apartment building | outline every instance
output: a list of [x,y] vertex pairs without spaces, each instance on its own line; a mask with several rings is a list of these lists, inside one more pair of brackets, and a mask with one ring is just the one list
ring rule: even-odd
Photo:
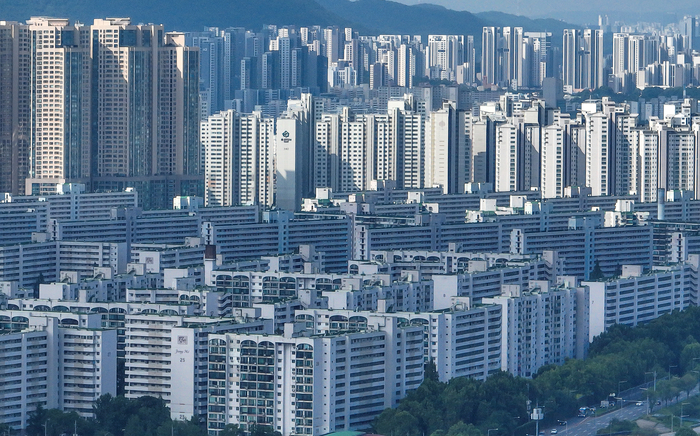
[[669,266],[649,269],[640,265],[622,265],[620,277],[599,281],[585,281],[580,284],[589,288],[588,302],[590,320],[589,327],[589,341],[615,324],[620,324],[632,326],[650,321],[674,310],[682,310],[690,305],[694,305],[698,298],[698,255],[690,255],[687,262]]
[[135,398],[145,395],[157,395],[162,397],[170,408],[172,419],[189,419],[194,416],[203,418],[207,412],[207,384],[208,352],[207,339],[209,334],[220,332],[249,332],[272,333],[272,322],[263,320],[245,321],[215,317],[199,317],[178,315],[175,309],[167,309],[158,314],[155,309],[145,309],[137,314],[125,314],[124,324],[125,332],[125,397]]
[[383,310],[389,307],[382,303],[379,311],[349,311],[334,309],[310,309],[297,311],[295,317],[297,323],[311,334],[334,334],[350,331],[358,331],[370,328],[379,329],[390,318],[397,319],[401,325],[422,326],[424,332],[422,340],[424,362],[432,361],[435,365],[440,381],[446,382],[452,378],[465,376],[482,380],[501,369],[501,307],[494,305],[473,305],[468,298],[455,298],[451,307],[443,310],[416,312],[394,312]]
[[102,329],[99,324],[99,318],[83,316],[78,321],[74,317],[28,311],[15,311],[1,310],[0,315],[0,351],[3,356],[3,363],[0,367],[3,382],[0,388],[0,423],[16,428],[24,428],[31,412],[38,406],[45,408],[57,408],[66,412],[75,412],[86,418],[93,417],[93,405],[95,400],[105,394],[116,395],[117,381],[117,329]]
[[408,390],[415,389],[423,379],[423,327],[400,327],[396,319],[388,321],[382,330],[309,336],[293,336],[289,330],[283,335],[242,335],[232,334],[210,335],[209,340],[211,365],[209,371],[209,386],[210,404],[207,424],[209,430],[215,432],[228,424],[236,424],[247,430],[252,425],[268,425],[286,436],[293,434],[319,435],[342,429],[366,428],[384,408],[395,406]]
[[502,370],[509,372],[516,376],[532,377],[540,367],[551,364],[562,365],[567,358],[584,358],[589,338],[585,334],[588,325],[585,310],[584,300],[578,297],[575,278],[569,278],[571,283],[565,282],[560,285],[550,285],[550,281],[531,281],[526,290],[519,285],[504,285],[502,295],[482,299],[483,303],[500,305],[502,309],[502,337],[501,358]]

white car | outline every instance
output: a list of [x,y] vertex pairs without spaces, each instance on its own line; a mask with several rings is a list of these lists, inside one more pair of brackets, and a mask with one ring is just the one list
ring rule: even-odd
[[558,430],[557,432],[557,429],[553,429],[549,432],[552,434],[557,434]]
[[636,406],[642,406],[644,403],[645,402],[639,401],[637,403],[636,401]]

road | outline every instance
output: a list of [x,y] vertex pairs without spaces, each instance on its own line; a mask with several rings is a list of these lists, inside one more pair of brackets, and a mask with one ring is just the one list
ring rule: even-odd
[[557,436],[595,436],[598,430],[607,426],[612,419],[625,420],[635,420],[646,415],[646,403],[641,406],[636,406],[634,402],[626,407],[608,413],[598,417],[574,418],[568,419],[568,426],[561,426],[551,427],[543,430],[547,436],[549,436],[552,428],[556,428],[558,431]]
[[[551,436],[551,429],[557,429],[557,436],[595,436],[598,430],[602,428],[607,427],[612,419],[625,420],[635,420],[646,415],[647,408],[645,399],[642,406],[637,406],[635,402],[630,401],[625,407],[613,411],[601,416],[596,417],[576,418],[569,418],[567,426],[558,426],[541,429],[545,434],[545,436]],[[677,401],[683,401],[687,398],[684,392]],[[698,387],[692,391],[690,397],[698,394]],[[655,411],[666,405],[664,402],[664,406],[654,406]],[[669,401],[668,405],[675,404],[675,401]]]

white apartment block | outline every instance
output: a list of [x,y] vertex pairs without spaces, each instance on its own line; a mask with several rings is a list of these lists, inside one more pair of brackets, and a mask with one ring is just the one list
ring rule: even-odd
[[428,41],[426,53],[426,68],[430,74],[430,69],[437,68],[438,74],[434,78],[450,80],[455,80],[455,76],[457,67],[465,62],[465,44],[463,35],[428,35]]
[[562,270],[563,266],[555,253],[548,252],[546,256],[539,258],[514,258],[509,260],[507,255],[500,255],[492,254],[486,259],[480,259],[474,255],[474,259],[468,261],[466,268],[458,273],[448,274],[435,274],[431,277],[435,288],[433,306],[436,310],[450,308],[455,297],[467,297],[476,302],[483,302],[485,298],[501,295],[502,285],[516,285],[526,290],[530,281],[535,280],[551,280],[557,271]]
[[589,289],[589,299],[590,323],[588,333],[588,340],[592,341],[594,337],[602,333],[615,324],[634,326],[650,321],[675,310],[682,310],[697,303],[698,295],[698,255],[690,255],[688,262],[666,267],[656,267],[651,271],[645,272],[643,267],[636,265],[622,265],[622,277],[603,281],[581,283]]
[[310,294],[320,295],[329,307],[341,309],[377,310],[377,300],[385,299],[393,310],[401,311],[432,310],[433,283],[422,277],[418,271],[398,277],[387,274],[355,275],[284,273],[240,271],[217,271],[211,273],[211,285],[221,294],[230,295],[230,307],[251,307],[255,303],[273,303],[283,299],[306,298],[307,304],[314,304],[316,297],[304,297]]
[[[36,194],[56,192],[56,185],[73,181],[91,183],[95,190],[122,190],[129,185],[143,186],[143,200],[148,207],[164,206],[171,196],[186,192],[195,192],[199,183],[200,163],[198,133],[198,50],[184,46],[184,34],[166,33],[160,25],[132,25],[128,18],[97,19],[90,25],[72,24],[66,19],[34,17],[27,21],[26,28],[33,43],[22,47],[22,54],[28,57],[28,67],[20,70],[28,84],[24,89],[32,109],[27,134],[32,152],[28,177],[25,181],[25,193]],[[174,186],[166,186],[165,178]]]
[[200,128],[200,135],[204,157],[205,183],[205,205],[209,207],[232,205],[234,200],[234,189],[238,182],[237,177],[232,173],[235,169],[233,147],[237,132],[238,123],[233,121],[237,114],[231,110],[211,115],[208,119],[201,121]]
[[268,425],[285,436],[295,434],[320,435],[342,429],[367,428],[378,414],[387,407],[392,407],[411,390],[417,388],[423,378],[423,326],[400,327],[396,319],[387,319],[386,325],[380,330],[299,337],[293,337],[290,330],[283,336],[272,335],[236,334],[210,335],[209,397],[210,401],[207,424],[211,435],[228,424],[236,424],[247,430],[252,425]]
[[333,334],[350,331],[371,328],[379,329],[385,323],[387,318],[398,319],[399,325],[422,326],[424,330],[422,345],[423,349],[424,362],[433,361],[441,381],[445,382],[456,377],[468,377],[483,380],[501,368],[501,308],[497,305],[472,305],[468,298],[456,298],[449,309],[437,311],[411,312],[393,312],[381,310],[376,312],[360,311],[346,311],[334,309],[310,309],[297,311],[295,316],[296,322],[306,329],[306,332],[314,335]]
[[440,110],[431,112],[425,128],[425,181],[424,186],[431,187],[441,186],[444,194],[457,192],[456,182],[453,178],[457,172],[453,167],[458,161],[457,117],[455,107],[450,103],[445,102]]
[[81,180],[90,176],[89,163],[91,156],[89,142],[90,135],[89,94],[91,67],[89,48],[90,35],[89,28],[70,24],[67,19],[33,18],[27,22],[32,41],[31,60],[33,74],[31,92],[32,111],[31,122],[31,144],[35,157],[31,162],[30,179],[26,181],[25,192],[30,193],[50,192],[56,185],[70,179]]
[[92,193],[87,193],[85,184],[75,183],[57,184],[55,188],[56,194],[43,196],[35,195],[18,196],[5,193],[4,198],[0,198],[0,209],[5,214],[14,206],[18,208],[31,208],[39,211],[49,219],[105,219],[110,217],[112,208],[138,207],[138,194],[134,189],[128,188],[122,192]]
[[585,312],[581,315],[582,307],[577,306],[577,288],[568,285],[552,286],[547,281],[534,281],[529,283],[528,290],[524,290],[518,285],[503,285],[503,295],[481,300],[486,304],[496,304],[502,306],[502,344],[501,369],[517,376],[532,377],[540,367],[551,364],[563,364],[567,358],[583,358],[588,340],[584,333],[587,326]]
[[10,329],[12,325],[6,315],[0,315],[0,322],[3,332],[0,336],[0,352],[3,357],[3,362],[0,366],[0,375],[2,382],[0,389],[0,422],[13,428],[23,428],[26,424],[30,414],[37,406],[48,407],[56,407],[55,392],[49,392],[55,385],[55,368],[53,364],[55,357],[53,352],[49,353],[49,347],[53,348],[52,337],[46,330],[34,328],[30,329],[16,328],[13,333]]
[[145,273],[161,273],[168,268],[178,268],[197,265],[201,265],[203,261],[205,247],[201,243],[201,238],[186,238],[186,245],[158,244],[145,244],[141,243],[131,244],[131,263],[139,263],[145,265]]
[[51,241],[9,246],[0,246],[0,280],[7,281],[17,281],[20,287],[28,287],[34,285],[40,275],[47,282],[59,281],[61,271],[74,271],[81,275],[92,275],[96,266],[110,268],[116,273],[125,272],[127,255],[126,244],[120,243],[85,242],[63,241]]
[[274,199],[273,184],[275,144],[275,119],[265,118],[258,112],[251,114],[241,114],[231,109],[210,116],[206,121],[202,121],[200,137],[204,151],[206,193],[205,204],[209,206],[252,205],[256,204],[271,206]]
[[117,330],[117,354],[120,359],[125,358],[125,345],[126,341],[125,328],[125,319],[127,314],[151,313],[158,315],[168,315],[191,316],[196,315],[196,306],[192,304],[163,304],[112,302],[97,302],[37,299],[31,298],[14,298],[8,300],[7,310],[15,310],[30,311],[40,316],[47,316],[56,317],[67,324],[78,325],[85,327],[93,326]]
[[541,183],[540,187],[543,198],[559,198],[564,197],[564,189],[567,185],[567,157],[565,139],[565,129],[560,126],[553,125],[545,127],[542,131],[541,166]]
[[235,319],[222,319],[218,317],[196,317],[177,315],[175,309],[160,314],[154,309],[146,309],[138,314],[125,314],[125,397],[136,398],[146,395],[157,395],[162,397],[170,408],[172,419],[189,419],[193,416],[202,417],[206,415],[207,400],[206,387],[208,362],[207,357],[207,338],[210,333],[221,332],[249,332],[272,333],[272,322],[263,320],[250,321],[244,320],[240,323]]
[[610,165],[612,159],[610,146],[611,138],[611,124],[609,116],[599,112],[593,113],[586,113],[586,186],[590,187],[594,196],[608,195],[612,195],[610,183],[612,175]]
[[[642,265],[647,268],[652,267],[653,255],[653,229],[646,225],[626,225],[611,227],[602,227],[600,221],[589,218],[570,218],[569,229],[565,231],[522,232],[519,228],[511,231],[511,245],[513,252],[524,253],[538,253],[547,250],[557,250],[558,256],[563,262],[563,274],[587,278],[598,260],[605,275],[612,275],[620,265],[628,263]],[[566,246],[561,244],[561,240],[567,240]]]
[[0,352],[3,356],[3,363],[0,367],[3,382],[0,388],[0,422],[15,428],[24,428],[30,413],[39,405],[45,408],[57,408],[66,412],[75,412],[84,417],[92,417],[94,400],[105,394],[116,395],[117,341],[117,329],[103,329],[99,327],[99,318],[81,318],[87,325],[74,324],[73,319],[43,312],[23,311],[0,311],[0,324],[3,332],[0,336]]
[[6,230],[0,234],[0,246],[10,245],[28,242],[32,241],[32,233],[46,232],[49,220],[90,219],[110,219],[112,208],[119,208],[136,207],[139,195],[133,190],[119,192],[84,194],[85,186],[80,184],[63,184],[57,186],[58,195],[38,196],[16,196],[6,193],[4,197],[0,197],[0,228]]

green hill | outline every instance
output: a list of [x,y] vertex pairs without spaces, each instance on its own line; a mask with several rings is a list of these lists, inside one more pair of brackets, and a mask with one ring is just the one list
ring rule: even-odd
[[60,0],[0,0],[0,20],[13,20],[23,22],[31,16],[48,16],[66,18],[91,23],[94,18],[113,17],[131,17],[134,23],[147,22],[164,24],[167,30],[179,30],[186,31],[199,30],[206,26],[233,27],[244,27],[257,30],[264,24],[293,25],[352,25],[349,21],[334,14],[323,8],[313,0],[213,0],[205,1],[183,0],[73,0],[68,2]]
[[388,0],[318,0],[321,5],[336,15],[344,17],[369,29],[373,29],[376,33],[391,34],[451,34],[480,35],[485,22],[469,12],[461,12],[450,10],[440,6],[423,4],[410,6]]
[[572,27],[561,21],[550,19],[533,20],[526,17],[494,12],[475,14],[468,12],[451,10],[437,5],[423,4],[410,6],[387,0],[212,0],[202,2],[191,0],[75,0],[68,2],[60,0],[0,0],[0,19],[23,21],[32,16],[47,16],[68,18],[90,24],[94,18],[114,16],[131,17],[133,22],[148,22],[164,24],[168,30],[197,31],[206,26],[241,27],[257,30],[264,24],[291,25],[351,26],[364,34],[453,34],[474,35],[476,42],[480,41],[482,26],[521,26],[527,31],[551,31],[556,42],[563,28]]

